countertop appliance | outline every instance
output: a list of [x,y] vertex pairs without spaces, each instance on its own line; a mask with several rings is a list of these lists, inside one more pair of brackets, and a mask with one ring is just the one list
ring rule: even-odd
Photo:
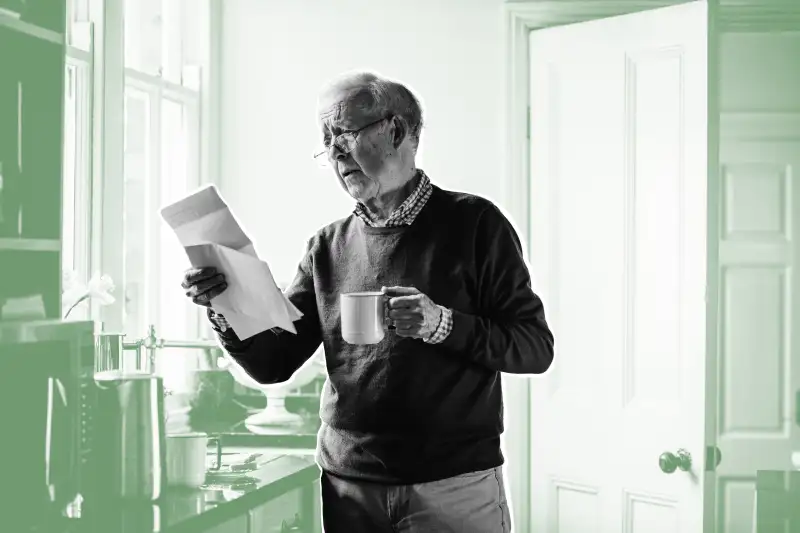
[[0,456],[4,460],[3,479],[13,480],[13,498],[0,498],[0,514],[3,518],[4,530],[15,531],[46,529],[49,522],[59,520],[66,506],[74,500],[85,485],[91,441],[91,420],[93,408],[94,336],[101,326],[97,322],[45,320],[32,322],[0,322],[0,422],[4,435],[0,442]]
[[158,501],[164,493],[166,464],[164,408],[164,390],[162,378],[145,372],[126,372],[121,369],[95,373],[97,404],[94,420],[94,434],[92,462],[93,482],[96,491],[87,495],[87,499],[143,502]]

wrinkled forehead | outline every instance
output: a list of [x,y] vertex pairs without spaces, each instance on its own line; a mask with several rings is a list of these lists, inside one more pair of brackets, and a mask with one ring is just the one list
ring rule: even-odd
[[322,92],[318,99],[318,120],[320,127],[331,131],[356,129],[380,117],[375,115],[372,96],[365,87],[332,87]]

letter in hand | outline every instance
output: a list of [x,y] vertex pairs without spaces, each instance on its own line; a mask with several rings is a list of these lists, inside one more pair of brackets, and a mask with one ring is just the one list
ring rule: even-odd
[[183,282],[180,284],[185,291],[186,296],[190,298],[192,302],[198,305],[207,307],[211,307],[211,300],[223,292],[228,287],[223,273],[218,273],[214,267],[204,267],[200,268],[191,268],[185,271]]

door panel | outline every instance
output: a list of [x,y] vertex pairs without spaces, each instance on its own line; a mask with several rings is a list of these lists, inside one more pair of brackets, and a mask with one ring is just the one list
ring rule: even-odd
[[[532,518],[534,531],[548,533],[597,531],[604,533],[701,532],[703,524],[703,487],[709,474],[704,472],[706,396],[706,224],[707,124],[706,5],[694,3],[531,33],[531,260],[556,337],[558,353],[550,373],[532,382]],[[688,472],[663,473],[659,466],[660,454],[686,448],[694,462]]]
[[800,350],[796,338],[800,325],[800,296],[797,266],[800,262],[800,248],[796,243],[800,230],[800,188],[796,182],[800,169],[800,115],[791,113],[729,113],[723,116],[722,128],[725,135],[721,143],[722,178],[720,196],[722,211],[720,253],[721,303],[719,335],[720,342],[718,420],[718,443],[723,458],[718,469],[718,521],[725,525],[725,533],[751,532],[756,470],[792,470],[792,452],[800,449],[800,429],[795,422],[794,393],[800,389]]

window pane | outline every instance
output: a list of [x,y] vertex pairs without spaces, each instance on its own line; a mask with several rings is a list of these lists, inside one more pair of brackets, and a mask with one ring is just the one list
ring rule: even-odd
[[208,28],[208,14],[209,4],[207,0],[125,0],[125,67],[145,73],[162,76],[167,80],[177,84],[192,85],[195,76],[188,80],[184,79],[187,66],[195,69],[205,64],[209,39]]
[[182,48],[183,66],[190,66],[201,65],[205,63],[203,55],[207,44],[210,38],[207,27],[209,12],[208,14],[209,6],[207,0],[179,0],[182,7],[182,17],[183,31]]
[[[89,89],[90,81],[88,65],[68,61],[65,66],[64,125],[62,212],[62,269],[69,279],[86,284],[90,275],[90,222],[91,198],[89,192],[91,186],[90,159],[91,140],[89,135],[91,115],[91,106]],[[89,318],[91,314],[91,304],[83,303],[70,313],[70,318]]]
[[161,0],[125,0],[125,67],[149,74],[158,75],[162,67],[163,45],[162,41],[163,29],[163,16]]
[[[76,180],[77,138],[78,132],[77,128],[76,67],[67,64],[65,75],[64,126],[64,137],[62,195],[63,206],[62,211],[62,270],[67,272],[76,270],[74,258],[76,229],[75,219],[76,203],[75,184]],[[79,314],[79,310],[77,309],[70,313],[70,318]]]
[[[187,130],[185,126],[183,104],[164,98],[161,103],[161,151],[163,155],[161,162],[160,196],[162,205],[171,203],[186,195],[190,188],[187,173]],[[173,231],[166,224],[161,224],[160,274],[165,283],[164,290],[160,291],[160,310],[187,310],[187,300],[180,287],[174,280],[179,280],[184,269],[189,266],[185,253]],[[161,327],[165,335],[175,338],[185,338],[195,333],[190,326],[190,322],[186,312],[170,312],[162,314]]]
[[124,212],[124,241],[123,245],[124,261],[124,269],[123,294],[125,310],[125,333],[134,338],[138,338],[146,334],[148,322],[147,296],[152,290],[148,283],[148,227],[146,214],[150,208],[148,196],[149,191],[151,150],[150,98],[147,94],[127,86],[125,92]]
[[[173,230],[161,222],[158,274],[161,280],[161,289],[158,293],[159,327],[164,337],[170,339],[194,339],[198,337],[198,314],[200,310],[187,299],[179,283],[184,270],[190,266],[185,253]],[[159,181],[161,205],[166,205],[183,197],[197,186],[197,176],[191,175],[189,169],[190,137],[193,133],[189,127],[188,108],[182,103],[165,98],[161,100],[161,135],[160,150],[162,155],[160,169],[162,179]],[[163,357],[160,362],[160,370],[173,390],[184,390],[192,384],[183,380],[199,355],[197,351],[190,350],[172,349],[167,357]]]
[[86,51],[90,51],[90,0],[67,0],[67,25],[68,43],[69,45]]
[[183,56],[182,43],[184,35],[184,21],[182,15],[182,2],[175,0],[162,0],[163,23],[162,28],[163,55],[162,62],[162,76],[169,81],[180,84],[183,62]]
[[196,90],[200,89],[200,73],[202,68],[207,67],[210,44],[210,4],[208,0],[179,0],[181,7],[181,32],[182,38],[180,43],[181,49],[181,85]]

